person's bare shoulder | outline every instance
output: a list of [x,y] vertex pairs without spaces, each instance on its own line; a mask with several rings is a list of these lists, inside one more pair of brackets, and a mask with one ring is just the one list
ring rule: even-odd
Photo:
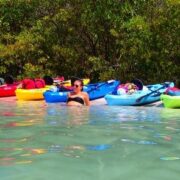
[[81,93],[85,96],[89,96],[87,92],[83,92]]

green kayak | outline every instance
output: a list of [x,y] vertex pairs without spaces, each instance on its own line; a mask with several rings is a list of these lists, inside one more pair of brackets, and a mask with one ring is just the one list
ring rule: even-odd
[[161,99],[163,103],[166,108],[180,108],[180,96],[173,96],[162,94],[161,97]]

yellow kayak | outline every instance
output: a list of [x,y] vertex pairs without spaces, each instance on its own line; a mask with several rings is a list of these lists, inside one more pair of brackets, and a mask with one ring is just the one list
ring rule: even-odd
[[33,89],[16,89],[16,91],[15,91],[17,99],[20,100],[28,101],[35,100],[43,100],[44,98],[43,93],[51,87],[52,86],[46,86],[45,88]]

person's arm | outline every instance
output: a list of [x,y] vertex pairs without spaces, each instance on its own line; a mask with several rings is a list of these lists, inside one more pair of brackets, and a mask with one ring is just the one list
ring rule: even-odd
[[90,106],[90,103],[89,96],[86,92],[84,95],[84,99],[86,106]]
[[71,97],[70,96],[70,92],[67,93],[67,98]]
[[17,85],[17,89],[22,89],[23,88],[23,84],[21,83]]

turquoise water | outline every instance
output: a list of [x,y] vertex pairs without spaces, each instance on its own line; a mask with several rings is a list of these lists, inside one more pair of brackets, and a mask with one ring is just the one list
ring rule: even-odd
[[11,100],[5,101],[0,98],[0,176],[1,180],[17,180],[21,179],[32,180],[50,180],[48,179],[59,180],[117,180],[121,179],[146,180],[158,179],[159,180],[179,180],[180,158],[180,109],[167,109],[160,107],[112,107],[104,105],[96,105],[89,107],[68,107],[58,104],[47,104],[43,101],[35,102],[18,102]]

